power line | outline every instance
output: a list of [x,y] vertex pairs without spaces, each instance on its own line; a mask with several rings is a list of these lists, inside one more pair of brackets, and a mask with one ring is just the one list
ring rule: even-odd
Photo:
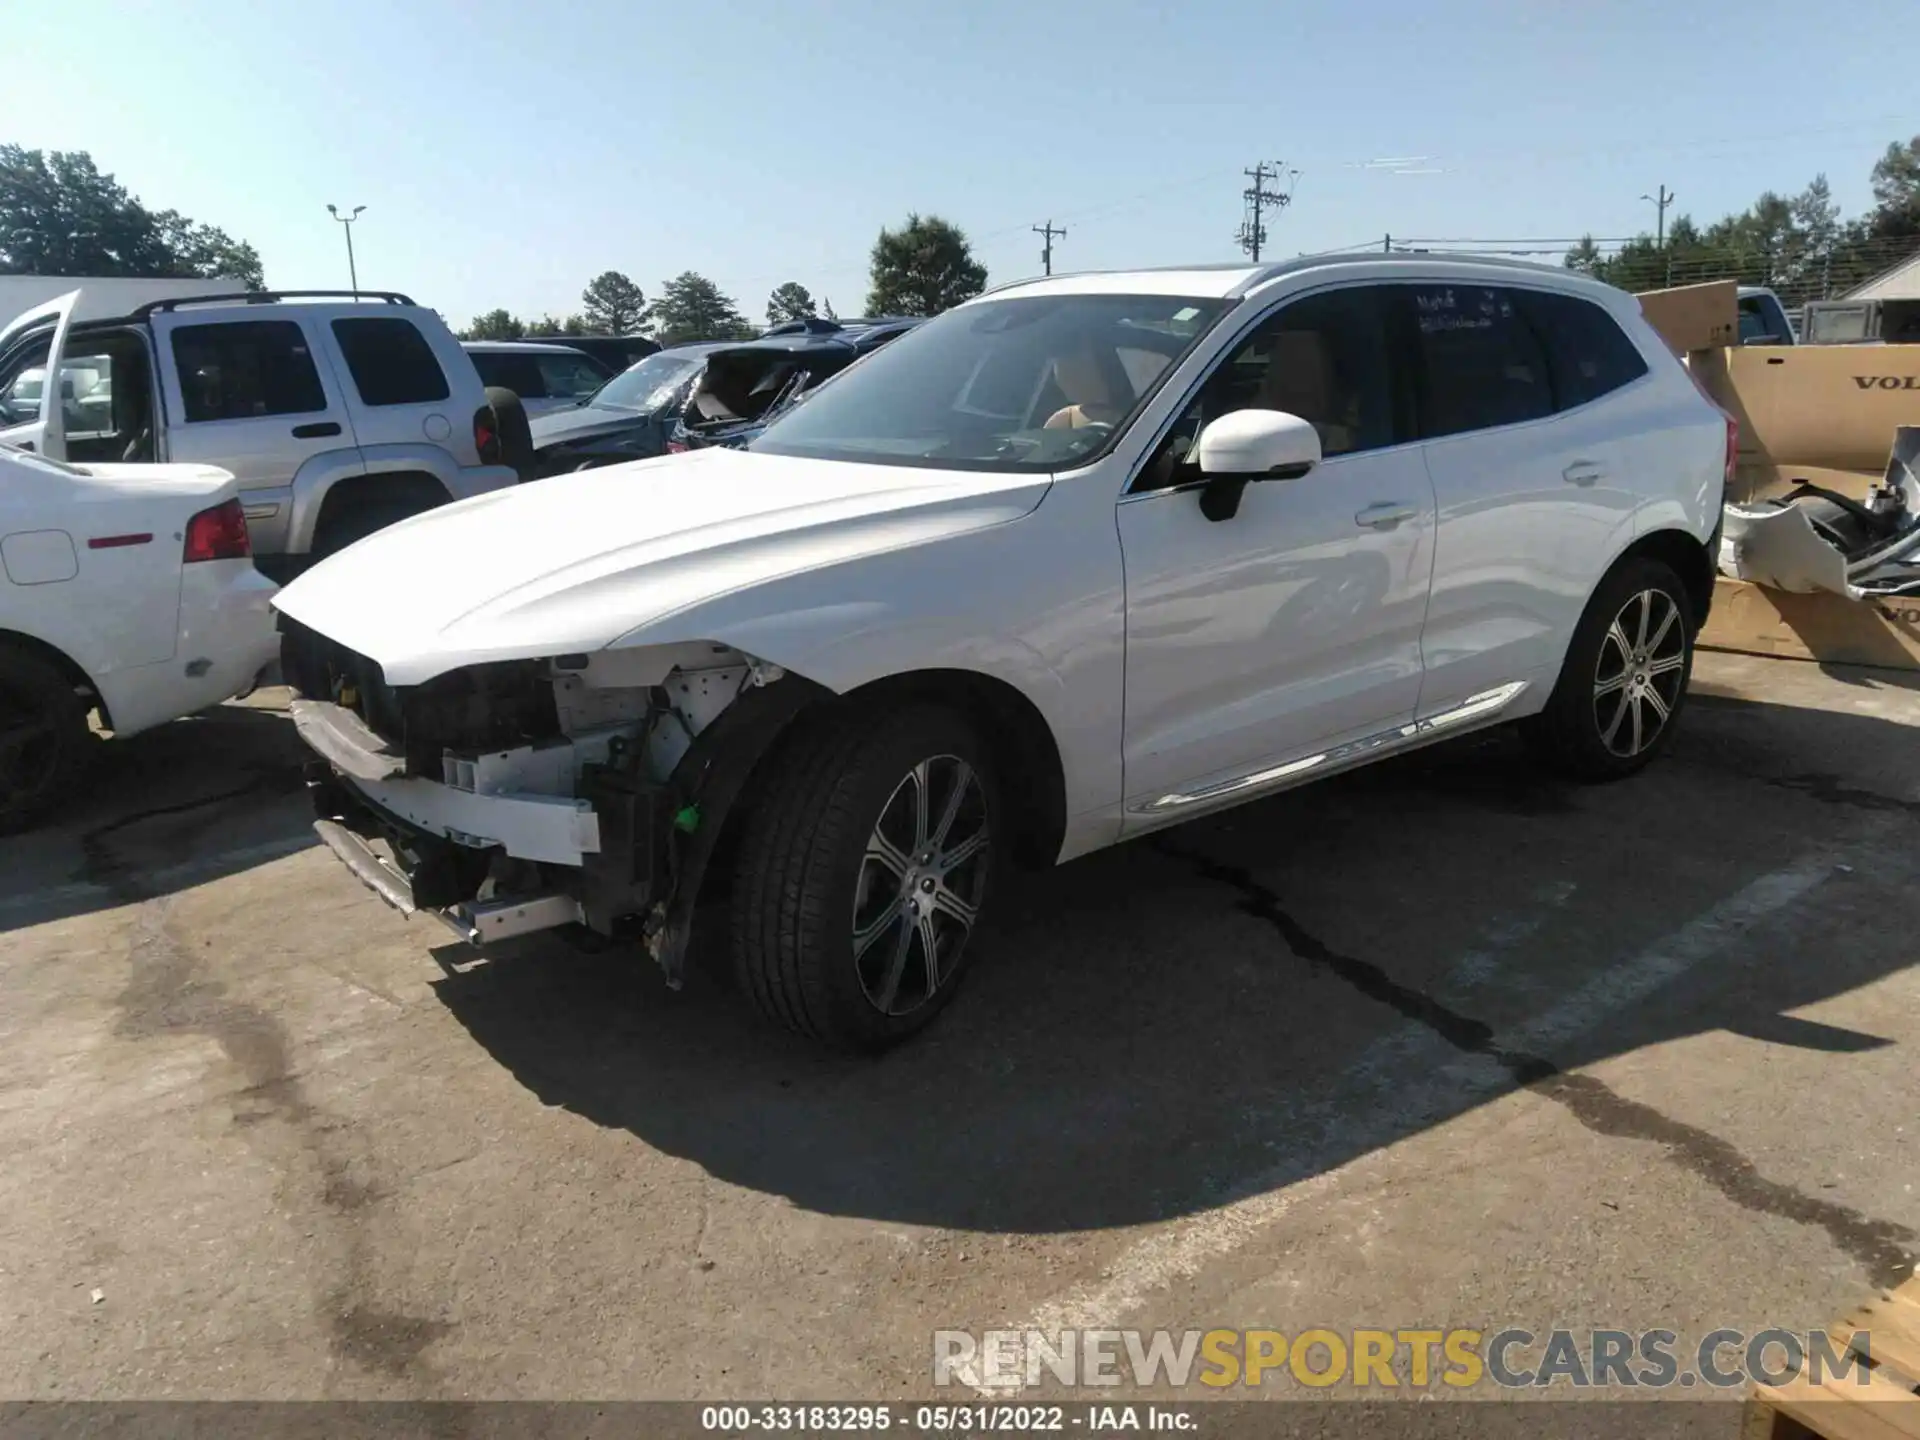
[[1658,197],[1642,194],[1641,199],[1657,206],[1657,216],[1656,248],[1664,248],[1665,240],[1665,215],[1668,208],[1676,198],[1663,183],[1658,187]]
[[[1267,209],[1281,210],[1292,202],[1289,192],[1267,190],[1266,183],[1270,177],[1277,181],[1283,173],[1283,162],[1276,162],[1269,168],[1267,162],[1262,161],[1242,173],[1253,180],[1253,184],[1242,192],[1247,209],[1245,218],[1236,236],[1236,242],[1257,264],[1266,236],[1264,213]],[[1288,178],[1297,179],[1298,171],[1294,170]]]
[[1055,237],[1065,238],[1067,232],[1064,227],[1055,228],[1049,219],[1044,225],[1031,227],[1034,233],[1044,236],[1042,255],[1044,274],[1050,276],[1053,248],[1053,241]]

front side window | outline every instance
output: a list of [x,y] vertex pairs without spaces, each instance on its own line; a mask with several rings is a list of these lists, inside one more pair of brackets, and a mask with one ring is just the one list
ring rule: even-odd
[[909,331],[781,415],[749,448],[756,451],[814,458],[1015,473],[1038,473],[1083,464],[1105,449],[1136,414],[1155,386],[1232,302],[1218,299],[1109,294],[1055,294],[980,301],[955,309]]
[[248,321],[181,327],[173,331],[171,343],[182,394],[186,422],[218,421],[321,412],[329,406],[302,327],[291,321]]
[[1155,451],[1132,487],[1137,493],[1200,480],[1197,459],[1199,433],[1212,420],[1241,409],[1265,409],[1290,413],[1315,425],[1326,459],[1396,443],[1393,377],[1387,342],[1387,310],[1376,287],[1349,287],[1316,294],[1288,303],[1230,351],[1211,373]]
[[15,347],[0,363],[0,426],[30,424],[40,419],[46,379],[46,365],[51,346],[51,329]]
[[153,398],[147,350],[137,336],[121,330],[71,336],[62,357],[63,421],[67,457],[79,462],[151,462],[155,457]]
[[449,399],[449,385],[429,343],[412,322],[401,318],[351,318],[334,320],[331,327],[362,401],[369,407],[433,403]]
[[1553,392],[1545,352],[1529,320],[1519,294],[1504,287],[1449,283],[1411,286],[1418,351],[1424,375],[1423,432],[1432,438],[1544,418],[1554,412]]

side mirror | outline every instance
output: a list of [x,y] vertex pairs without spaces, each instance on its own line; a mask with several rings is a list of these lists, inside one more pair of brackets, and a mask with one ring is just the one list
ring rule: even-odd
[[1206,483],[1201,493],[1201,510],[1209,520],[1220,521],[1234,517],[1247,482],[1294,479],[1305,475],[1323,458],[1319,436],[1312,424],[1288,412],[1262,409],[1243,409],[1216,418],[1203,429],[1198,442],[1198,464]]

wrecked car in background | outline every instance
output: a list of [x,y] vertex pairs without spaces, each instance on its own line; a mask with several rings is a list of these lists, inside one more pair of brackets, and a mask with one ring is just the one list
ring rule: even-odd
[[[706,416],[703,412],[706,401],[697,393],[694,404],[684,407],[669,435],[667,449],[674,453],[716,445],[742,449],[777,418],[855,362],[875,352],[923,322],[919,318],[887,317],[873,320],[827,321],[810,318],[770,329],[762,340],[799,334],[830,342],[794,355],[790,361],[772,359],[762,352],[714,357],[699,387],[732,408],[725,395],[745,388],[749,396],[764,395],[769,384],[778,386],[764,404],[750,398],[748,414]],[[839,345],[852,346],[851,362],[840,356]]]
[[706,342],[663,349],[613,379],[579,406],[532,420],[535,478],[668,454],[679,431],[680,449],[688,448],[682,428],[698,433],[750,424],[784,406],[791,398],[850,365],[861,352],[840,336],[802,331],[741,342]]

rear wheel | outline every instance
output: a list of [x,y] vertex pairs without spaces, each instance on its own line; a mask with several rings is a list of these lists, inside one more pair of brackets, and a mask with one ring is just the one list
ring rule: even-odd
[[76,790],[95,752],[97,742],[86,721],[90,705],[56,667],[34,654],[0,647],[0,834],[18,833],[38,821]]
[[327,557],[378,531],[430,508],[414,499],[363,501],[325,516],[316,529],[312,552],[314,559]]
[[1694,627],[1686,588],[1669,566],[1649,557],[1636,557],[1615,568],[1603,581],[1578,625],[1548,708],[1526,723],[1526,736],[1538,756],[1563,773],[1581,780],[1609,780],[1636,773],[1668,744],[1685,702],[1693,655]]
[[942,707],[916,706],[852,726],[813,726],[788,745],[770,788],[753,810],[733,891],[733,950],[739,986],[767,1018],[837,1048],[872,1051],[896,1043],[928,1024],[951,999],[961,979],[970,939],[981,916],[992,876],[998,796],[988,756],[964,719]]

